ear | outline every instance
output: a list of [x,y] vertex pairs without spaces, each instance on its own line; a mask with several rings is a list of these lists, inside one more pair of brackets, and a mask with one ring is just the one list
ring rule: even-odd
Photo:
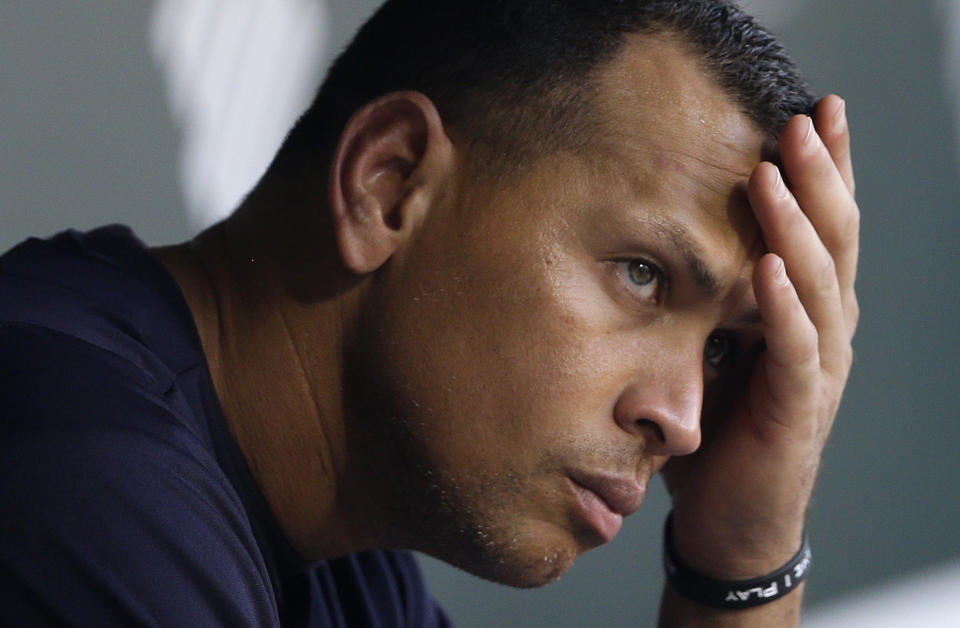
[[416,92],[404,91],[387,94],[366,105],[355,113],[344,128],[330,170],[330,207],[341,258],[346,267],[359,274],[369,273],[380,267],[409,239],[428,211],[433,195],[452,166],[453,151],[436,108],[426,96]]

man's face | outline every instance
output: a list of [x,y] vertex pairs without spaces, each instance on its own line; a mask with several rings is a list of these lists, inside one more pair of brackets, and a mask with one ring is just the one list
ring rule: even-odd
[[762,245],[740,187],[759,159],[763,137],[675,43],[665,38],[632,38],[619,58],[603,69],[596,110],[604,121],[588,152],[546,155],[515,181],[500,186],[461,181],[434,207],[414,239],[374,278],[364,330],[370,339],[359,352],[368,384],[376,390],[365,403],[382,418],[371,421],[371,433],[390,437],[375,468],[385,470],[382,483],[390,519],[400,523],[392,540],[430,553],[481,576],[519,586],[536,586],[559,576],[581,552],[611,539],[619,528],[621,516],[637,508],[647,482],[669,456],[687,454],[698,448],[704,390],[724,377],[739,343],[742,353],[759,340],[750,276]]

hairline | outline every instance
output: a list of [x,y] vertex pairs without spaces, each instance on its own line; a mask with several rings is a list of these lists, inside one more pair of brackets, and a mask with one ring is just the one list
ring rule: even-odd
[[[527,110],[525,116],[535,116],[544,109],[551,93],[559,92],[568,100],[560,118],[567,128],[565,133],[559,133],[537,141],[533,147],[527,142],[505,141],[506,132],[503,128],[488,129],[482,137],[462,129],[460,124],[443,122],[445,127],[456,138],[460,139],[467,158],[469,175],[479,181],[503,183],[513,181],[529,171],[542,160],[564,151],[582,159],[592,157],[597,145],[596,137],[617,131],[610,128],[602,110],[601,99],[605,71],[631,51],[630,41],[632,37],[653,38],[660,37],[677,44],[677,51],[692,61],[698,72],[712,84],[751,127],[770,140],[775,140],[775,133],[763,128],[753,114],[742,105],[740,95],[722,83],[715,69],[711,67],[705,53],[697,47],[688,33],[672,25],[654,22],[638,29],[622,31],[617,44],[590,66],[575,86],[571,85],[576,79],[567,79],[550,90],[525,99],[518,105]],[[520,137],[533,134],[533,129],[527,129]],[[494,161],[497,156],[504,158],[500,166]],[[521,116],[516,116],[529,126],[529,120]]]

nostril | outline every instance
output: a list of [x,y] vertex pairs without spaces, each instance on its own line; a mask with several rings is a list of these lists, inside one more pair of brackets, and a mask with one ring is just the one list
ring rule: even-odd
[[702,397],[702,371],[692,372],[691,377],[672,380],[666,385],[659,385],[653,377],[650,383],[633,383],[621,392],[613,408],[613,418],[623,431],[645,442],[647,452],[653,455],[684,455],[696,450],[700,441],[700,417]]
[[661,427],[657,422],[647,419],[637,419],[636,422],[637,429],[648,436],[648,440],[653,440],[656,444],[661,445],[665,443],[665,436]]

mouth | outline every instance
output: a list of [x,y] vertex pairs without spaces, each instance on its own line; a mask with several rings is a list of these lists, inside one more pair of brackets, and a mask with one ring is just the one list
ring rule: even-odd
[[634,479],[618,476],[575,474],[569,478],[579,504],[581,516],[605,543],[614,539],[621,528],[624,518],[639,509],[645,497],[646,488]]

